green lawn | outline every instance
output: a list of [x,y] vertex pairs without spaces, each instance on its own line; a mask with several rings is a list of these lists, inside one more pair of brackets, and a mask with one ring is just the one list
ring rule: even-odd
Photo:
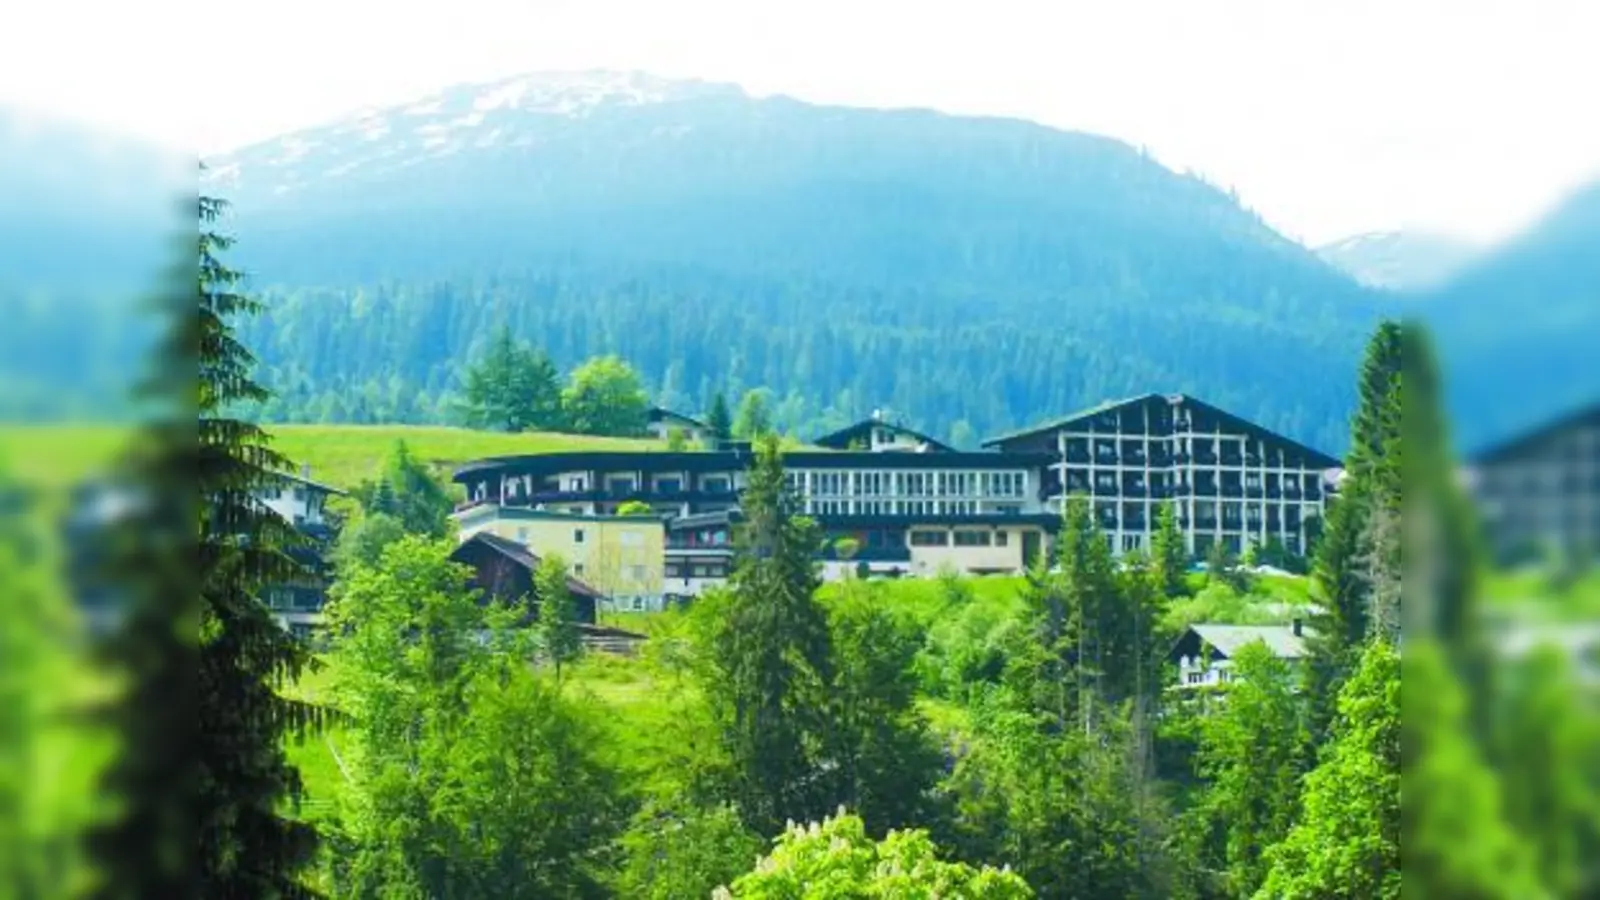
[[495,456],[590,450],[664,450],[665,442],[549,433],[500,433],[441,426],[271,425],[275,449],[297,464],[310,464],[313,478],[336,487],[349,488],[370,475],[397,440],[404,440],[416,456],[445,471],[473,459]]
[[[268,427],[274,449],[288,457],[295,465],[309,464],[314,478],[336,487],[349,488],[370,476],[397,439],[406,441],[416,455],[445,471],[470,460],[492,456],[586,450],[664,450],[665,442],[549,433],[501,433],[440,426],[277,425]],[[69,424],[0,426],[0,466],[20,481],[49,489],[65,487],[108,465],[127,437],[126,428],[111,424]]]

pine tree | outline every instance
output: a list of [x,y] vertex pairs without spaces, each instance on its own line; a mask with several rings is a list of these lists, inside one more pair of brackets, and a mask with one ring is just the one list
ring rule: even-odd
[[1157,514],[1157,529],[1152,538],[1152,558],[1161,589],[1167,598],[1179,597],[1188,594],[1187,575],[1189,557],[1183,533],[1178,527],[1176,512],[1171,503],[1162,503]]
[[[113,540],[109,575],[128,577],[127,613],[105,651],[129,685],[109,716],[123,739],[123,752],[107,776],[107,790],[122,802],[119,814],[92,835],[90,846],[105,877],[99,896],[281,897],[306,894],[298,879],[317,847],[313,828],[285,816],[282,806],[300,793],[299,773],[285,760],[281,737],[312,719],[312,711],[279,696],[274,687],[299,673],[304,648],[275,622],[257,597],[264,587],[302,574],[283,552],[300,540],[290,526],[251,498],[287,461],[266,447],[267,437],[258,427],[226,416],[238,403],[263,401],[267,393],[250,379],[251,356],[233,337],[233,320],[260,308],[236,290],[240,277],[218,258],[233,242],[212,229],[226,206],[215,198],[198,199],[199,237],[193,310],[168,307],[167,329],[146,394],[163,401],[122,465],[126,485],[141,502]],[[184,360],[198,360],[198,427],[182,422],[178,396],[195,397],[195,369],[181,373]]]
[[1063,506],[1062,524],[1054,550],[1054,570],[1042,558],[1030,575],[1023,595],[1032,632],[1007,676],[1015,691],[1030,698],[1035,711],[1053,717],[1059,730],[1077,729],[1089,734],[1094,730],[1095,699],[1108,685],[1103,681],[1109,641],[1120,613],[1110,547],[1091,516],[1086,499],[1071,496]]
[[707,418],[707,424],[710,435],[714,440],[723,441],[731,439],[732,435],[732,418],[726,398],[723,393],[719,391],[714,396]]
[[1398,513],[1400,490],[1400,414],[1404,329],[1398,322],[1382,322],[1370,342],[1359,375],[1359,407],[1352,421],[1351,444],[1339,495],[1332,500],[1313,564],[1314,587],[1323,612],[1313,618],[1306,671],[1311,702],[1311,742],[1320,744],[1334,715],[1333,706],[1341,683],[1355,663],[1356,655],[1372,629],[1374,563],[1390,557],[1371,542],[1382,533],[1383,525],[1372,521],[1380,509]]
[[736,533],[736,562],[725,601],[704,606],[713,613],[710,666],[703,688],[718,718],[725,748],[734,768],[730,790],[747,825],[763,835],[775,835],[788,819],[816,818],[827,811],[832,795],[818,770],[815,749],[827,743],[827,686],[832,683],[831,643],[825,614],[813,595],[820,583],[814,561],[821,539],[815,523],[795,513],[793,495],[786,489],[779,440],[770,434],[759,441],[741,503],[744,518]]
[[547,355],[516,340],[508,326],[502,324],[496,331],[485,353],[471,364],[465,374],[461,412],[468,423],[476,427],[516,432],[532,429],[557,430],[563,425],[559,373]]
[[538,605],[537,626],[541,647],[546,658],[553,664],[558,683],[563,664],[576,659],[582,649],[581,636],[576,626],[568,582],[568,570],[566,564],[559,556],[548,555],[541,561],[535,577],[535,599]]

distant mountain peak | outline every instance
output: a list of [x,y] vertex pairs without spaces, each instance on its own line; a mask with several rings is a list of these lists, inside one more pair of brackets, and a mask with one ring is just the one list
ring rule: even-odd
[[1411,230],[1363,232],[1317,248],[1314,252],[1326,262],[1367,286],[1406,291],[1430,289],[1447,280],[1476,255],[1476,248],[1466,241],[1440,234]]

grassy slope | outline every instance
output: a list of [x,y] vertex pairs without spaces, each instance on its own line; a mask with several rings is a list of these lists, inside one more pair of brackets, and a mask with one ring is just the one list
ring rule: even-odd
[[[345,489],[370,476],[396,440],[404,439],[416,455],[444,470],[470,460],[490,456],[584,450],[664,450],[664,442],[548,433],[508,434],[439,426],[278,425],[267,428],[274,439],[274,448],[297,465],[310,464],[314,479]],[[48,425],[0,426],[0,459],[19,480],[51,488],[64,486],[88,475],[111,460],[125,438],[126,430],[114,425],[72,424]]]

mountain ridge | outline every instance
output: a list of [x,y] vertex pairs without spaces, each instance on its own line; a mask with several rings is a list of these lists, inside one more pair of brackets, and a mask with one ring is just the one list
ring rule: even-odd
[[[829,106],[702,82],[678,89],[650,76],[589,73],[578,79],[525,76],[452,88],[254,146],[211,163],[229,177],[213,182],[234,201],[238,259],[276,306],[247,336],[277,385],[298,385],[292,407],[334,403],[315,398],[399,374],[434,397],[448,390],[484,332],[504,320],[569,367],[590,354],[618,352],[637,364],[658,395],[703,409],[711,393],[765,384],[777,393],[781,423],[800,430],[836,426],[885,404],[946,438],[1013,428],[1108,395],[1186,389],[1322,447],[1342,446],[1349,380],[1318,377],[1313,370],[1353,368],[1367,329],[1388,299],[1358,286],[1204,179],[1171,170],[1125,142],[1012,118]],[[317,350],[284,337],[316,333]],[[399,348],[381,362],[374,347]]]

